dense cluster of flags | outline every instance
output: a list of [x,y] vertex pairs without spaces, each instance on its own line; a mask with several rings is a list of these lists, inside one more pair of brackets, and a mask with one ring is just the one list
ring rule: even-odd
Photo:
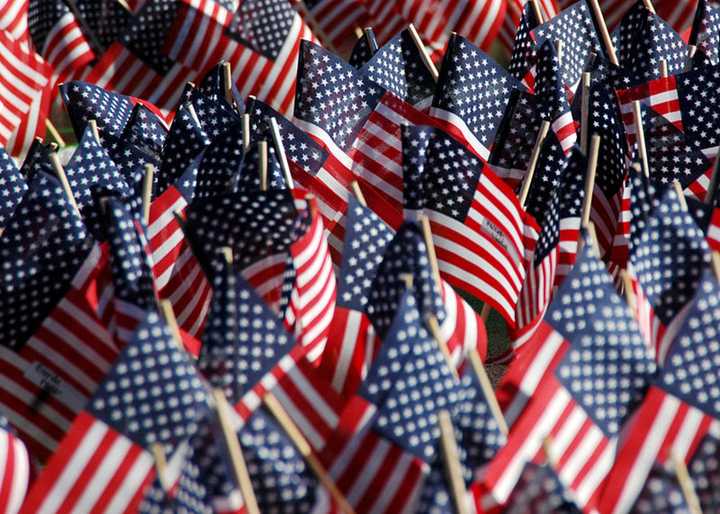
[[[506,1],[214,0],[12,0],[0,10],[0,513],[358,513],[720,513],[720,135],[720,8],[699,2]],[[484,323],[493,309],[505,323],[511,342],[508,349],[489,342]],[[510,63],[505,69],[486,53],[494,40],[506,45]],[[77,145],[67,147],[52,122],[67,118]],[[506,370],[495,385],[488,376],[488,365]]]

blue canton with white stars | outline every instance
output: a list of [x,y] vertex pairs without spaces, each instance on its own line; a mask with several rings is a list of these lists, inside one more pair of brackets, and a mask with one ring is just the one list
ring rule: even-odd
[[27,184],[25,180],[12,159],[4,149],[0,147],[0,228],[5,226],[15,209],[22,199],[28,188]]

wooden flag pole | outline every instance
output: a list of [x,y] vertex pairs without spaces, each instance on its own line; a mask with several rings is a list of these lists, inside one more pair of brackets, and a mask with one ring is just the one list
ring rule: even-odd
[[281,167],[283,172],[286,183],[289,189],[294,189],[294,183],[288,161],[278,124],[276,118],[272,117],[270,120],[270,124],[272,136],[275,148],[278,153]]
[[679,181],[675,179],[672,184],[675,191],[678,197],[678,200],[683,211],[687,212],[688,208],[685,196],[683,190],[682,186]]
[[520,204],[524,208],[525,204],[531,185],[535,170],[539,157],[543,142],[546,137],[550,127],[550,121],[544,120],[541,125],[533,148],[525,177],[523,181],[519,197]]
[[241,118],[242,122],[242,126],[243,148],[245,153],[247,153],[250,146],[250,132],[251,128],[250,119],[250,113],[243,113]]
[[714,197],[717,191],[720,180],[720,152],[716,156],[710,181],[704,200],[704,203],[712,205]]
[[187,103],[187,108],[189,113],[198,126],[202,126],[196,111],[194,108],[193,104],[190,102]]
[[656,14],[656,11],[652,2],[652,0],[643,0],[643,4],[645,8],[653,14]]
[[233,84],[232,79],[232,71],[231,64],[226,61],[222,63],[223,73],[223,78],[224,94],[226,102],[232,107],[234,106],[234,99],[232,91]]
[[71,187],[57,153],[51,152],[49,156],[54,171],[61,184],[70,204],[79,216],[81,215],[78,205],[76,201]]
[[268,152],[267,141],[258,141],[258,151],[260,183],[260,191],[267,191],[268,187]]
[[363,207],[367,207],[367,203],[357,181],[352,181],[351,184],[351,188],[353,193],[357,200]]
[[49,134],[59,147],[65,147],[66,143],[57,129],[50,119],[46,117],[45,122],[46,129]]
[[425,66],[430,73],[434,81],[437,82],[439,75],[439,71],[430,57],[421,38],[414,25],[411,22],[408,26],[408,30],[413,41],[420,54],[420,56]]
[[688,53],[686,65],[684,71],[689,71],[692,69],[693,65],[693,59],[695,54],[697,50],[697,46],[693,45],[688,45]]
[[369,51],[373,55],[378,51],[379,47],[377,40],[372,27],[367,27],[362,30],[362,34],[365,35]]
[[664,78],[668,77],[669,73],[668,68],[668,64],[666,59],[661,59],[660,62],[660,74],[662,78]]
[[149,163],[145,165],[145,172],[142,185],[142,215],[146,226],[149,225],[150,211],[154,174],[154,166]]
[[100,138],[99,131],[97,123],[95,119],[91,119],[88,121],[88,125],[90,128],[96,141],[96,142],[100,143]]
[[185,352],[185,347],[183,343],[179,325],[175,316],[171,301],[168,299],[163,299],[159,301],[159,306],[164,319],[171,333],[172,337],[179,349]]
[[590,95],[591,77],[590,72],[583,72],[581,78],[582,90],[581,95],[581,115],[580,138],[580,144],[582,152],[587,156],[588,150],[588,137],[589,129],[588,125],[589,119]]
[[440,430],[442,451],[446,474],[449,482],[451,492],[456,509],[455,510],[457,514],[469,514],[467,503],[467,493],[461,465],[453,426],[450,414],[447,410],[441,410],[438,414],[438,422]]
[[589,0],[589,3],[593,12],[594,17],[600,32],[602,42],[611,63],[619,67],[619,63],[616,52],[614,47],[603,15],[599,5],[598,0]]
[[172,490],[173,484],[168,476],[167,469],[167,461],[165,452],[162,444],[157,442],[151,445],[151,452],[153,455],[156,473],[161,486],[166,495]]
[[530,0],[531,8],[532,8],[536,18],[540,24],[545,23],[543,22],[547,21],[544,16],[543,11],[538,0]]
[[684,460],[671,450],[670,454],[670,458],[683,494],[686,503],[689,509],[692,514],[702,514],[702,509],[691,478],[689,474]]
[[720,281],[720,252],[716,251],[711,251],[711,265],[716,279]]
[[591,139],[587,165],[587,171],[585,179],[583,205],[582,204],[581,224],[586,226],[589,222],[597,167],[601,139],[598,134],[593,134]]
[[223,436],[231,461],[233,474],[242,496],[245,508],[249,514],[260,514],[260,511],[247,467],[238,438],[237,433],[233,426],[231,419],[231,408],[224,393],[221,389],[213,389],[212,394],[214,401],[217,416],[222,430]]
[[644,175],[649,178],[649,165],[644,134],[644,131],[641,114],[640,102],[636,100],[633,103],[634,123],[638,148],[638,152],[640,153],[642,168]]
[[[509,432],[508,427],[501,410],[490,381],[479,354],[474,347],[468,353],[468,357],[480,384],[491,411],[500,429],[506,436]],[[448,365],[456,374],[456,368],[452,364],[449,351],[440,338],[440,328],[437,319],[433,316],[429,316],[425,319],[433,335],[448,361]],[[430,227],[429,222],[427,222],[427,230],[425,227],[425,222],[421,221],[423,224],[423,235],[432,269],[439,269]],[[442,291],[442,282],[437,282],[436,284],[439,290]],[[439,280],[440,276],[438,271],[437,277],[433,271],[434,280]],[[428,219],[424,215],[421,219]],[[435,260],[435,265],[431,262]]]

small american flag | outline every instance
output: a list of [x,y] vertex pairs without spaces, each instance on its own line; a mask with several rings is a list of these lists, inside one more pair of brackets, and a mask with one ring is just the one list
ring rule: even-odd
[[717,101],[716,87],[720,84],[720,71],[718,67],[711,66],[688,72],[677,76],[677,89],[682,117],[682,122],[688,144],[694,149],[701,151],[709,158],[715,158],[720,142],[715,134],[720,125],[720,120],[715,119],[712,115],[712,107]]
[[718,64],[720,56],[720,10],[716,6],[708,4],[707,0],[698,0],[688,44],[697,46],[700,52],[702,52],[710,64]]
[[540,514],[544,513],[571,514],[578,514],[582,512],[576,505],[567,489],[551,466],[547,464],[542,465],[531,462],[526,462],[516,486],[503,509],[506,514]]
[[637,240],[632,240],[628,269],[632,279],[637,311],[636,315],[643,333],[658,362],[664,362],[671,344],[684,320],[683,310],[694,295],[704,270],[710,263],[710,253],[702,231],[695,223],[692,217],[682,209],[674,190],[668,189],[659,199],[657,207],[646,219],[644,228],[636,233]]
[[142,149],[154,157],[159,158],[163,146],[168,134],[168,130],[164,122],[142,103],[137,103],[134,107],[128,119],[120,139],[128,144]]
[[8,155],[4,149],[0,147],[0,231],[8,223],[15,209],[22,199],[28,189],[25,179],[16,166],[12,158]]
[[[537,46],[530,33],[541,24],[541,20],[538,20],[530,2],[526,2],[521,10],[522,16],[518,16],[518,23],[516,32],[514,25],[512,36],[513,38],[511,59],[508,68],[510,74],[519,81],[526,81],[525,84],[531,87],[534,73],[532,69],[535,63]],[[518,2],[513,1],[509,3],[508,12],[512,11],[512,6],[518,4]]]
[[[641,493],[642,487],[657,461],[668,466],[672,455],[691,463],[695,454],[700,462],[704,459],[701,448],[711,439],[720,439],[720,424],[717,420],[717,390],[713,383],[718,370],[713,357],[718,350],[717,338],[713,335],[720,317],[720,292],[716,279],[710,270],[706,270],[686,311],[685,321],[678,331],[655,380],[627,431],[612,472],[607,482],[601,506],[601,512],[623,512],[630,508]],[[699,474],[696,486],[708,487]],[[710,493],[706,488],[704,494]]]
[[62,506],[88,512],[133,512],[137,507],[156,474],[151,446],[159,444],[170,459],[187,444],[187,440],[195,434],[208,409],[209,396],[206,384],[185,352],[178,347],[168,328],[155,312],[150,311],[137,328],[132,338],[100,386],[73,423],[57,451],[34,484],[24,506],[26,512],[55,512]]
[[504,114],[504,111],[513,90],[523,86],[488,56],[467,40],[456,35],[450,38],[446,52],[432,105],[429,111],[430,115],[439,122],[441,128],[466,145],[468,149],[484,160],[488,159],[493,139]]

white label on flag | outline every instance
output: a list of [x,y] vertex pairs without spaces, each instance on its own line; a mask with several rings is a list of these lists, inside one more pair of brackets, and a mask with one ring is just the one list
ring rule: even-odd
[[24,375],[26,379],[53,396],[73,410],[79,412],[85,405],[87,398],[73,387],[64,381],[42,363],[36,361],[26,368]]

